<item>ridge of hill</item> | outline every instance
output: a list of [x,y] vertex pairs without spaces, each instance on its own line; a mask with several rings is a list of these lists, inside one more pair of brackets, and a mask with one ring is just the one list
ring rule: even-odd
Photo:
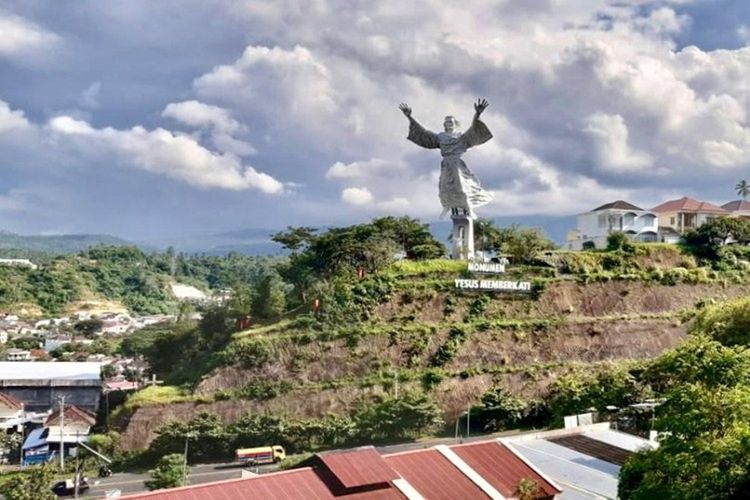
[[72,254],[100,245],[113,245],[122,246],[133,245],[129,241],[115,236],[104,234],[71,234],[49,235],[23,235],[7,231],[0,231],[0,252],[5,256],[12,257],[22,255],[26,252],[57,254]]

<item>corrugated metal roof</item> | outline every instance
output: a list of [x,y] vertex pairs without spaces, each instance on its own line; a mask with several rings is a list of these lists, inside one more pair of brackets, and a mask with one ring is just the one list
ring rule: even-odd
[[398,474],[388,465],[373,447],[368,448],[337,452],[319,454],[319,458],[345,488],[350,488],[388,482],[399,478]]
[[449,500],[469,498],[474,499],[489,497],[436,450],[419,450],[384,456],[384,460],[405,479],[425,498],[432,500]]
[[4,406],[10,409],[21,410],[24,408],[24,403],[20,400],[15,397],[5,393],[0,392],[0,405]]
[[637,452],[646,449],[652,449],[658,447],[658,443],[653,443],[643,438],[612,429],[585,431],[584,435],[611,445],[623,449],[633,452]]
[[619,466],[595,458],[547,441],[543,439],[525,441],[515,441],[510,444],[523,456],[536,467],[562,487],[565,492],[580,492],[607,498],[616,498],[619,470]]
[[138,494],[125,497],[135,499],[154,500],[247,500],[268,499],[293,500],[307,499],[314,500],[325,500],[334,498],[324,483],[312,469],[305,468],[248,478],[237,479]]
[[36,380],[55,379],[78,380],[100,380],[101,367],[101,363],[97,362],[47,362],[34,361],[30,362],[0,362],[0,379],[5,380]]
[[586,455],[600,459],[613,464],[623,465],[632,454],[632,452],[592,438],[582,434],[577,435],[563,436],[548,440],[551,442],[582,453]]
[[558,493],[558,490],[524,462],[514,455],[514,453],[498,441],[452,446],[449,448],[455,453],[468,465],[485,479],[505,497],[510,497],[515,495],[518,484],[524,478],[532,479],[537,483],[544,494],[548,496],[553,496]]

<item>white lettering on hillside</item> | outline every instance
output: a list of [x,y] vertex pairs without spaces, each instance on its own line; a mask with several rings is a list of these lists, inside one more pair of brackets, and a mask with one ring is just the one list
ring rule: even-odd
[[469,272],[490,273],[505,273],[506,269],[507,260],[503,258],[503,261],[494,263],[474,262],[469,262],[467,268]]
[[514,291],[527,292],[531,291],[531,283],[522,281],[485,280],[463,279],[455,279],[455,288],[460,289],[492,290],[505,291]]

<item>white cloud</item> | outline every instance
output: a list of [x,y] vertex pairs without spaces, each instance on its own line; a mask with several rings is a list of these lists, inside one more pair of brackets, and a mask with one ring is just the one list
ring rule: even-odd
[[232,117],[230,112],[223,108],[206,104],[195,100],[173,103],[168,104],[162,112],[162,116],[171,118],[185,125],[210,130],[211,140],[214,146],[221,151],[242,156],[256,154],[256,149],[249,143],[233,136],[235,134],[247,132],[245,127]]
[[229,133],[237,132],[243,127],[233,118],[228,110],[215,106],[210,105],[194,100],[189,100],[180,102],[168,104],[162,112],[162,116],[172,118],[181,123],[196,127],[216,128]]
[[124,130],[120,130],[109,127],[96,129],[86,122],[67,116],[61,116],[50,119],[49,128],[52,133],[73,139],[73,143],[83,155],[100,153],[103,148],[105,153],[113,154],[123,163],[154,173],[180,180],[198,188],[219,188],[233,190],[255,189],[270,194],[277,194],[283,191],[283,184],[266,173],[259,172],[251,166],[243,165],[235,155],[217,153],[206,149],[190,136],[175,134],[160,127],[150,131],[140,126]]
[[401,163],[378,158],[374,158],[366,161],[357,161],[349,163],[336,162],[326,171],[326,178],[331,179],[356,179],[398,175],[404,172],[405,166]]
[[608,115],[600,112],[591,115],[587,118],[584,132],[588,133],[594,140],[595,147],[598,164],[602,169],[617,172],[624,172],[643,169],[649,167],[653,164],[653,159],[646,153],[633,150],[628,143],[628,129],[622,115]]
[[59,41],[60,37],[53,33],[48,32],[39,26],[21,17],[1,12],[0,13],[0,52],[0,56],[20,57],[21,55],[39,51],[48,48]]
[[353,205],[362,206],[371,204],[374,198],[370,191],[364,187],[350,187],[344,189],[341,194],[341,198],[345,203]]
[[31,126],[29,122],[22,111],[16,110],[12,110],[6,102],[0,100],[0,135],[9,132],[27,129]]

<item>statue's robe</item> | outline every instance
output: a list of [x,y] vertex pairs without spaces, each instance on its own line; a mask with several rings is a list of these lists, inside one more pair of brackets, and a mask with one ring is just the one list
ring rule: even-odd
[[441,173],[439,181],[439,195],[444,214],[453,209],[460,209],[470,216],[475,217],[473,208],[487,204],[492,198],[491,194],[483,189],[475,175],[471,172],[460,156],[470,148],[486,142],[492,138],[492,134],[484,123],[476,118],[469,129],[462,133],[458,132],[450,133],[446,132],[436,133],[427,130],[412,118],[407,139],[422,147],[430,149],[440,149],[443,158],[441,164]]

